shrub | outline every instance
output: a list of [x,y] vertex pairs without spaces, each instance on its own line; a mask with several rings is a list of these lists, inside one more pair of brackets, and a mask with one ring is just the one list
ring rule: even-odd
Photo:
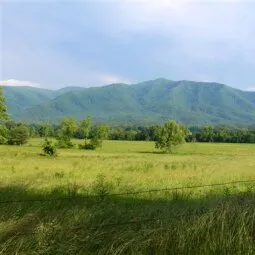
[[43,147],[43,152],[47,155],[51,156],[55,156],[57,155],[57,151],[56,144],[55,142],[46,138],[44,143],[42,147]]
[[57,145],[55,145],[59,148],[73,148],[74,146],[74,145],[71,141],[70,137],[69,137],[62,135],[60,136],[58,136],[57,139]]
[[90,142],[93,147],[97,148],[101,148],[102,146],[103,140],[101,138],[97,137],[92,137]]
[[21,145],[27,143],[27,142],[29,138],[29,130],[27,126],[20,124],[22,125],[18,125],[10,129],[10,134],[8,142],[8,144],[13,145]]
[[87,143],[83,145],[79,145],[80,150],[81,149],[90,150],[95,150],[96,148],[97,147],[93,144],[91,143]]

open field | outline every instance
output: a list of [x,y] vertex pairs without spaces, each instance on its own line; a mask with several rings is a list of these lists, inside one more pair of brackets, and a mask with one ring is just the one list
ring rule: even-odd
[[[129,193],[139,191],[250,180],[255,180],[255,144],[205,144],[191,143],[183,145],[175,155],[162,154],[155,150],[153,142],[139,142],[105,141],[101,150],[93,151],[84,151],[76,149],[66,150],[58,150],[59,154],[57,158],[50,158],[40,155],[42,139],[33,139],[25,146],[0,146],[0,203],[0,249],[0,254],[216,254],[255,254],[255,182],[189,189],[158,191],[110,196],[106,194]],[[26,202],[6,203],[10,200],[31,200]]]

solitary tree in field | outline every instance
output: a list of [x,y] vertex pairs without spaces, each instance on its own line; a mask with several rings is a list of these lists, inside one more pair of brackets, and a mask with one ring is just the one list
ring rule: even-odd
[[185,138],[187,134],[187,132],[182,125],[178,124],[177,122],[173,120],[169,120],[169,121],[164,124],[164,125],[159,127],[157,131],[157,136],[156,140],[155,147],[167,153],[172,153],[177,146],[185,142]]
[[5,104],[5,99],[3,93],[3,89],[4,88],[0,87],[0,120],[8,120],[9,117],[7,112],[7,108]]

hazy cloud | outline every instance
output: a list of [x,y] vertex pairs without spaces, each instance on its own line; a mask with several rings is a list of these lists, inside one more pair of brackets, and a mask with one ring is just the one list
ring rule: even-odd
[[40,87],[40,84],[38,83],[36,83],[28,81],[23,81],[12,79],[8,79],[10,80],[6,80],[0,81],[0,85],[5,86],[27,86],[36,87]]

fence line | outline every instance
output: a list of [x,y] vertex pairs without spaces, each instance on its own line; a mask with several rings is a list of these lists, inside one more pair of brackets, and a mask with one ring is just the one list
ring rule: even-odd
[[90,195],[80,196],[74,195],[76,196],[62,197],[46,199],[41,199],[13,200],[0,201],[0,204],[23,203],[30,202],[48,202],[53,201],[72,200],[81,200],[90,198],[105,197],[123,196],[128,195],[133,195],[147,193],[158,192],[167,191],[171,191],[187,189],[192,189],[208,187],[221,186],[231,185],[235,184],[250,183],[254,183],[255,181],[255,180],[246,180],[242,181],[235,181],[231,182],[219,183],[200,185],[188,186],[158,189],[144,190],[131,192],[121,193],[104,194],[96,195]]

